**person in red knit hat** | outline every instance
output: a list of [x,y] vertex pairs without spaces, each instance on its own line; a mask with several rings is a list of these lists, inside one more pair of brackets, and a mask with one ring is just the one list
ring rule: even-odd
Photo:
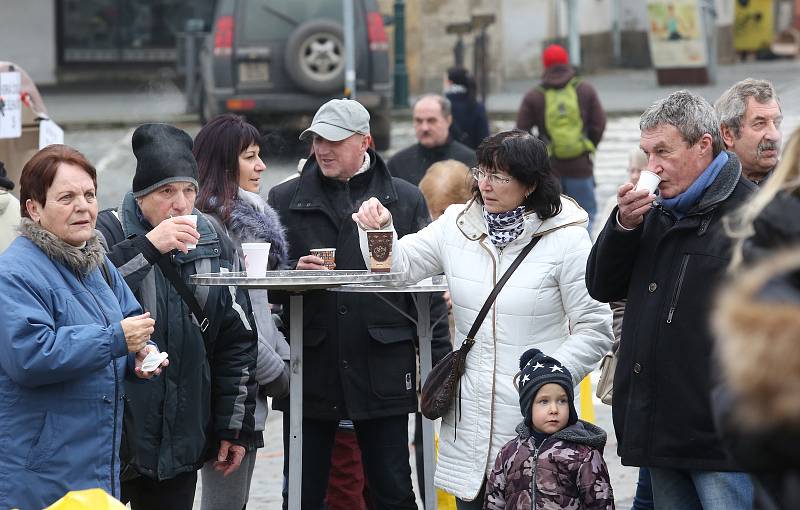
[[541,53],[544,70],[540,84],[529,91],[524,97],[517,115],[517,128],[530,132],[535,125],[539,137],[547,143],[553,170],[559,178],[563,193],[575,199],[589,215],[589,232],[593,223],[597,208],[594,192],[593,155],[605,129],[606,117],[596,91],[589,83],[577,77],[576,72],[569,64],[569,55],[566,49],[556,44],[551,44]]
[[542,57],[544,69],[548,69],[554,65],[568,65],[569,61],[569,56],[567,51],[562,46],[555,44],[550,44],[544,51]]

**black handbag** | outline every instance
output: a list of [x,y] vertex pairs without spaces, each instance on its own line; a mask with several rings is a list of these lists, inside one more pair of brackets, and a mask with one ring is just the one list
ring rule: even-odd
[[536,236],[526,245],[497,283],[483,305],[460,348],[448,354],[435,365],[424,382],[421,393],[421,412],[427,419],[434,420],[440,418],[448,412],[457,398],[458,402],[457,409],[460,418],[460,378],[464,374],[467,355],[475,342],[474,338],[498,294],[507,281],[523,260],[541,238],[541,236]]

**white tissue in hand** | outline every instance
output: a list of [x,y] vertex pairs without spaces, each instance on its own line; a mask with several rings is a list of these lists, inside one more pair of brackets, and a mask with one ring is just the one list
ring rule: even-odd
[[151,372],[157,369],[161,364],[168,356],[168,352],[150,352],[145,358],[142,362],[141,367],[142,372]]

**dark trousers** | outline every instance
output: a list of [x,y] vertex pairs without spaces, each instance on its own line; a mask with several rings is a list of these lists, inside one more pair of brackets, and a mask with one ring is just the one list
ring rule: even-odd
[[653,496],[650,478],[650,474],[648,468],[640,467],[637,485],[631,510],[654,510]]
[[167,480],[157,481],[145,476],[141,476],[121,483],[121,503],[130,503],[133,510],[192,510],[197,482],[197,471],[191,471]]
[[[368,481],[372,507],[378,510],[417,509],[412,486],[408,442],[408,415],[396,416],[366,420],[354,421],[355,434],[361,451],[365,474]],[[324,421],[303,419],[303,470],[301,506],[303,510],[322,510],[328,483],[331,457],[338,420]],[[289,413],[283,413],[284,442],[284,473],[288,475],[289,441]],[[287,496],[284,492],[284,509],[287,504]]]
[[417,472],[418,485],[421,499],[424,505],[425,501],[425,484],[424,461],[424,447],[422,429],[422,421],[423,417],[419,411],[415,415],[415,426],[413,442],[415,451],[415,457]]

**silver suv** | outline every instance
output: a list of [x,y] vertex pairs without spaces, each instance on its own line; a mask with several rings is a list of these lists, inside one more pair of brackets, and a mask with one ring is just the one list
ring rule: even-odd
[[[342,0],[217,0],[212,31],[201,52],[200,63],[202,76],[201,115],[205,121],[222,112],[240,113],[254,119],[262,126],[298,131],[307,127],[315,111],[326,101],[344,94],[345,51],[342,23]],[[378,150],[387,150],[390,140],[391,85],[388,53],[388,43],[383,20],[375,0],[355,0],[356,98],[371,112],[371,132]]]

